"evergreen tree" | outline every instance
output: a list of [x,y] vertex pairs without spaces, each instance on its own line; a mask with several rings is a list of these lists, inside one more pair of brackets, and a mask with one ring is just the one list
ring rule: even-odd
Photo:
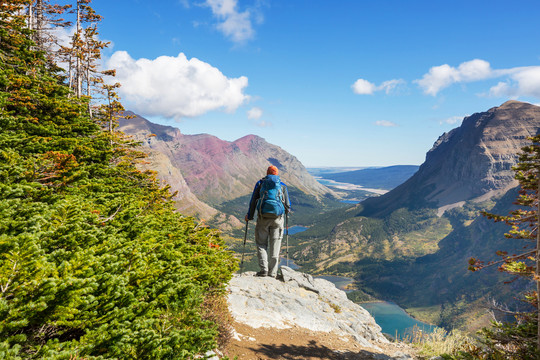
[[525,300],[531,304],[536,310],[535,314],[516,313],[517,320],[516,324],[498,324],[492,329],[484,329],[483,334],[485,342],[492,353],[497,353],[504,349],[512,359],[537,358],[540,354],[540,328],[538,324],[540,320],[540,254],[538,250],[540,246],[540,204],[539,200],[540,186],[540,135],[531,138],[532,144],[523,148],[519,158],[519,162],[514,169],[520,186],[519,196],[515,203],[519,207],[506,216],[484,213],[489,218],[507,223],[512,228],[505,236],[510,239],[523,240],[523,250],[518,254],[510,254],[504,251],[496,252],[502,259],[486,264],[474,258],[470,259],[469,270],[476,271],[488,266],[498,265],[500,271],[522,277],[529,278],[536,283],[536,290],[525,295]]
[[70,92],[57,68],[50,65],[32,40],[33,32],[27,25],[29,0],[0,1],[0,358],[20,359],[35,358],[66,359],[74,358],[179,359],[191,358],[215,347],[218,325],[205,306],[205,299],[219,295],[237,267],[237,263],[216,231],[197,224],[193,219],[174,212],[168,189],[160,186],[154,174],[137,170],[134,164],[140,154],[121,141],[110,142],[110,135],[88,116],[86,105],[75,98],[67,97]]

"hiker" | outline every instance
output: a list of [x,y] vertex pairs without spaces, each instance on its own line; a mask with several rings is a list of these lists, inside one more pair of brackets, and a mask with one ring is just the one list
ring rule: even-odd
[[256,183],[251,199],[248,212],[245,217],[245,221],[253,220],[256,208],[258,213],[255,231],[255,241],[257,248],[257,253],[260,269],[255,276],[270,276],[276,278],[278,269],[280,249],[284,231],[284,222],[286,215],[290,210],[290,205],[288,193],[286,185],[280,181],[277,167],[271,165],[267,170],[267,175]]

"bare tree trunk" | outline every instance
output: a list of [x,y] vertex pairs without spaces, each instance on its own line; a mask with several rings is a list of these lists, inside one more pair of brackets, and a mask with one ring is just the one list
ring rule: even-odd
[[[76,97],[80,98],[82,91],[81,64],[80,53],[81,49],[79,48],[81,44],[75,44],[76,64]],[[80,3],[81,2],[77,1],[77,21],[76,25],[77,37],[80,43],[81,30],[80,9]]]
[[[71,97],[73,86],[73,77],[72,54],[69,54],[68,59],[69,64],[68,69],[68,74],[69,82],[68,86],[70,90],[68,94],[68,97]],[[72,49],[71,50],[72,52]]]
[[28,25],[27,23],[28,29],[33,30],[34,28],[34,6],[33,2],[28,5]]
[[39,49],[43,49],[44,45],[43,36],[44,38],[44,26],[43,1],[41,0],[37,0],[36,2],[35,9],[36,7],[35,22],[36,26],[35,27],[35,40],[36,44]]
[[536,223],[537,227],[537,231],[536,258],[536,266],[535,273],[537,289],[537,322],[538,320],[537,327],[537,348],[540,352],[540,276],[540,227],[539,229],[540,223],[540,173],[537,174],[538,178],[537,201],[537,218]]

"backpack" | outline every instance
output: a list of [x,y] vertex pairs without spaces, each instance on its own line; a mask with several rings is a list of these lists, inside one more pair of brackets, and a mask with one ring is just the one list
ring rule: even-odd
[[280,179],[278,175],[268,175],[261,180],[260,193],[257,205],[257,209],[260,216],[264,218],[276,218],[282,215],[285,211],[283,203],[285,201]]

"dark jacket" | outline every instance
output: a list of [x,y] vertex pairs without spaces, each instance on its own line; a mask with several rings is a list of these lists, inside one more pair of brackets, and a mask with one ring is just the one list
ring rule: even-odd
[[[258,181],[256,184],[251,197],[249,208],[247,215],[248,220],[253,220],[255,212],[257,205],[257,201],[260,197],[260,189],[262,181],[265,180],[266,177]],[[281,180],[280,182],[284,196],[284,206],[286,214],[290,212],[291,210],[287,186]]]

